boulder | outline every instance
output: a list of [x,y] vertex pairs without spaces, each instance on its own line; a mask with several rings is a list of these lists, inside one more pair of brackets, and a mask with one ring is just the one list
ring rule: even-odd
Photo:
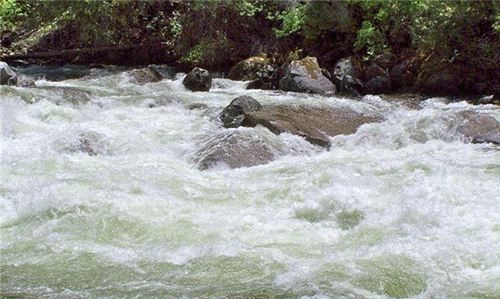
[[201,68],[195,67],[186,75],[182,82],[184,86],[188,89],[192,91],[209,91],[211,87],[212,83],[212,77],[210,73],[206,70]]
[[424,93],[428,94],[445,95],[453,94],[454,95],[462,93],[460,87],[462,84],[462,75],[459,74],[451,69],[440,69],[442,70],[430,71],[422,71],[418,76],[416,84],[417,85],[417,89]]
[[361,62],[356,57],[350,56],[352,57],[343,58],[338,61],[335,65],[333,77],[334,77],[334,81],[339,91],[344,92],[352,93],[358,95],[363,92],[364,87],[361,79],[363,75],[363,71]]
[[275,68],[272,66],[270,58],[255,56],[246,59],[238,63],[229,70],[228,79],[235,80],[249,81],[254,80],[260,79],[271,82]]
[[338,109],[327,107],[322,108],[301,106],[275,105],[277,106],[264,106],[258,111],[245,113],[242,125],[252,127],[257,125],[261,125],[267,128],[275,134],[279,134],[285,132],[301,136],[311,143],[325,147],[330,147],[330,137],[338,135],[347,135],[355,133],[358,128],[363,124],[381,121],[381,117],[366,115],[352,110]]
[[16,73],[11,69],[7,63],[3,62],[0,61],[0,85],[16,85],[18,81],[18,78]]
[[403,89],[409,88],[413,86],[416,78],[415,73],[416,72],[415,67],[416,69],[415,63],[410,60],[404,60],[395,64],[390,70],[390,78],[393,83],[393,87],[398,88],[405,88]]
[[328,78],[324,76],[322,71],[315,57],[306,57],[300,60],[295,60],[285,67],[284,77],[279,82],[279,86],[281,90],[299,92],[318,93],[322,94],[327,93],[334,93],[336,90],[335,86]]
[[467,141],[474,143],[487,143],[500,144],[500,123],[495,117],[488,115],[481,114],[473,111],[463,111],[458,114],[456,120],[459,124],[457,128],[457,132],[465,137]]
[[376,77],[381,76],[388,76],[387,72],[380,66],[374,62],[373,62],[366,68],[365,72],[365,76],[364,77],[366,82],[367,82]]
[[392,85],[391,81],[389,77],[385,75],[381,75],[383,76],[377,76],[370,80],[366,83],[366,92],[372,94],[388,93],[392,91]]
[[252,130],[232,130],[217,135],[204,142],[201,147],[196,153],[194,160],[200,170],[205,170],[213,167],[222,164],[231,168],[247,167],[265,164],[272,161],[280,152],[279,145],[274,145],[262,135]]
[[145,68],[135,69],[129,72],[129,74],[137,84],[142,84],[154,82],[158,82],[162,80],[163,76],[157,71],[152,67],[147,67]]
[[239,127],[244,119],[244,114],[260,110],[261,106],[259,102],[253,98],[249,96],[241,96],[232,100],[230,104],[223,109],[219,116],[223,126],[226,128]]

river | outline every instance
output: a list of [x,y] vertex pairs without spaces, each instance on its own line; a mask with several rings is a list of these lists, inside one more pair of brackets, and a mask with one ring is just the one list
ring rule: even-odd
[[[416,298],[500,298],[500,151],[494,145],[469,143],[455,130],[454,118],[460,111],[473,110],[500,118],[500,109],[492,105],[473,106],[464,102],[447,103],[443,98],[429,98],[420,103],[420,109],[409,109],[399,101],[366,95],[363,99],[244,89],[247,83],[215,78],[211,92],[189,92],[181,84],[183,73],[156,83],[136,84],[124,70],[74,68],[85,73],[83,77],[55,81],[47,76],[37,77],[38,88],[0,86],[1,146],[0,224],[1,244],[1,297],[10,298]],[[263,104],[279,103],[342,107],[385,115],[382,123],[363,125],[354,135],[333,137],[331,150],[311,145],[300,137],[289,134],[275,135],[263,128],[224,129],[217,123],[217,113],[238,95],[250,95]],[[222,164],[200,171],[196,163],[197,150],[209,137],[239,130],[284,148],[270,164],[232,169]],[[82,135],[91,140],[92,154],[80,151]],[[209,109],[186,109],[190,103],[205,103]],[[34,69],[24,69],[25,73],[33,75]]]

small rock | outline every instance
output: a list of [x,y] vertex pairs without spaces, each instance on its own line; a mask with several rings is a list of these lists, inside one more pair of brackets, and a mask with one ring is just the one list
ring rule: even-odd
[[234,80],[238,80],[247,81],[260,79],[269,82],[272,80],[273,75],[275,68],[271,64],[271,59],[264,57],[254,56],[246,59],[238,63],[229,70],[228,79]]
[[78,134],[75,139],[71,140],[69,143],[64,146],[64,150],[71,153],[80,152],[88,154],[90,156],[102,155],[108,153],[109,144],[105,136],[98,133],[88,131],[90,132],[83,132]]
[[203,110],[208,108],[208,105],[207,105],[203,103],[193,103],[191,104],[190,104],[186,107],[190,110]]
[[494,95],[490,95],[489,96],[485,96],[481,97],[478,101],[478,104],[493,104],[495,102],[495,98]]
[[183,85],[188,89],[192,91],[209,91],[211,87],[212,83],[212,76],[207,70],[196,67],[187,74],[183,80]]
[[361,62],[356,58],[352,56],[351,57],[343,58],[338,61],[335,65],[333,77],[334,77],[334,81],[338,88],[342,92],[346,92],[351,93],[356,95],[360,95],[363,91],[364,87],[361,79],[363,72]]
[[36,84],[34,80],[27,78],[20,78],[22,79],[18,80],[17,86],[22,87],[29,88],[36,87]]

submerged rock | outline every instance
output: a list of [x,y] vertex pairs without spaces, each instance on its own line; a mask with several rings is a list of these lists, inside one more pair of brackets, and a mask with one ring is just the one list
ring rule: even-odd
[[315,57],[306,57],[301,60],[295,60],[285,67],[285,72],[284,77],[280,80],[279,85],[280,89],[286,91],[317,93],[334,93],[336,90],[335,86],[323,73]]
[[274,145],[272,141],[252,130],[235,130],[224,132],[213,137],[203,144],[196,154],[195,162],[200,170],[205,170],[221,164],[231,168],[247,167],[265,164],[273,160],[279,155],[280,151],[279,145]]
[[26,77],[19,79],[17,84],[19,87],[23,87],[28,88],[36,87],[36,84],[34,80]]
[[7,63],[3,62],[0,61],[0,85],[17,85],[18,80],[18,76],[17,75],[10,67]]
[[193,103],[191,104],[190,104],[186,107],[190,110],[203,110],[208,108],[208,105],[207,105],[203,103]]
[[163,77],[159,72],[152,67],[145,67],[147,68],[135,69],[129,72],[129,74],[134,80],[137,84],[142,84],[162,81]]
[[192,91],[209,91],[211,87],[212,83],[212,77],[210,73],[206,70],[201,68],[195,67],[185,77],[182,82],[184,86],[188,89]]
[[57,104],[68,103],[75,105],[85,104],[90,101],[91,96],[90,92],[76,87],[60,86],[38,86],[37,88],[55,91],[60,95],[60,99],[55,98],[54,102]]
[[60,141],[67,144],[63,148],[64,151],[72,153],[79,152],[85,153],[92,156],[107,154],[109,145],[107,141],[105,136],[100,134],[96,132],[82,132],[77,135],[74,139],[70,140]]

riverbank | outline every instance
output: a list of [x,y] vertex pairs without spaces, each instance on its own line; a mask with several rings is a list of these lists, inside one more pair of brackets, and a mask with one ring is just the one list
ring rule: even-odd
[[393,2],[361,1],[265,2],[242,0],[232,3],[221,1],[206,3],[198,1],[173,1],[130,2],[94,1],[70,4],[51,2],[29,3],[10,1],[2,5],[0,12],[5,21],[0,36],[1,44],[0,59],[12,63],[21,58],[29,64],[35,63],[61,65],[70,63],[86,65],[91,64],[146,66],[150,64],[168,64],[183,72],[187,72],[196,66],[225,75],[233,80],[245,79],[248,75],[239,76],[233,69],[244,61],[265,61],[266,69],[261,71],[260,77],[250,87],[278,89],[285,68],[292,62],[308,57],[314,57],[326,77],[336,85],[338,91],[350,94],[407,93],[419,93],[429,95],[476,96],[498,96],[500,92],[498,69],[500,63],[498,33],[500,25],[495,17],[500,7],[495,1],[397,1]]

